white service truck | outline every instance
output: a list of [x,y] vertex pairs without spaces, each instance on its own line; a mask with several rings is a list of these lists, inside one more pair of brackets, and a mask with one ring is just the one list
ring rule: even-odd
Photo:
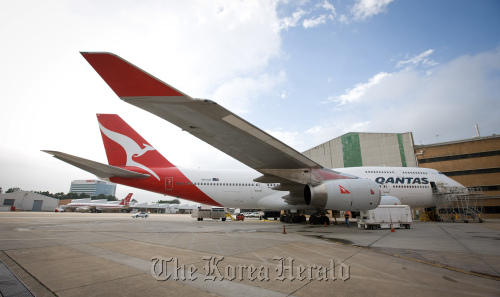
[[412,222],[412,215],[410,206],[406,205],[379,205],[378,207],[372,210],[362,211],[357,219],[358,228],[372,229],[387,228],[397,228],[403,228],[409,229]]
[[214,220],[219,219],[223,221],[227,220],[226,219],[226,212],[224,208],[213,208],[209,209],[194,209],[191,215],[191,217],[195,218],[199,221],[203,221],[204,218],[210,218]]

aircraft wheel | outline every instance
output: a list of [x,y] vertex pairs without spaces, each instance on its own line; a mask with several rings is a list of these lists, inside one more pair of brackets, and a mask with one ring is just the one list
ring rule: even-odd
[[405,227],[406,229],[410,229],[410,225],[408,224],[406,224]]
[[318,224],[320,219],[316,216],[311,216],[309,220],[311,224],[315,225]]
[[288,223],[293,223],[294,221],[294,217],[289,215],[290,216],[286,216],[285,218],[285,222]]

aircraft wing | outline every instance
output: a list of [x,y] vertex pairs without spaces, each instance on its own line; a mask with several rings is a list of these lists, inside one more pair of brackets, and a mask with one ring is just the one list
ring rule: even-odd
[[69,154],[64,153],[55,151],[41,150],[47,153],[53,155],[53,157],[70,164],[74,166],[89,172],[101,178],[117,177],[128,178],[146,178],[151,176],[147,174],[143,174],[124,169],[109,165],[74,156]]
[[321,165],[311,160],[287,145],[214,102],[209,100],[195,99],[179,91],[114,54],[98,52],[94,53],[81,52],[83,56],[118,96],[124,101],[156,115],[168,121],[252,168],[264,173],[274,175],[273,170],[284,170],[313,168],[320,169]]

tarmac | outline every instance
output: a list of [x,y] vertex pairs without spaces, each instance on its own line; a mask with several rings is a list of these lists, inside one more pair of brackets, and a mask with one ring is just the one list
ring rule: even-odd
[[0,292],[5,296],[17,296],[21,293],[9,293],[16,286],[36,296],[128,296],[147,295],[158,296],[316,296],[320,295],[357,296],[500,296],[500,220],[487,220],[483,223],[413,222],[411,229],[384,229],[372,230],[358,229],[353,221],[348,229],[345,224],[333,225],[286,224],[278,221],[261,221],[257,219],[247,219],[243,222],[211,220],[198,221],[188,215],[154,214],[145,219],[133,219],[130,214],[87,213],[0,212],[0,258],[6,266],[0,265]]

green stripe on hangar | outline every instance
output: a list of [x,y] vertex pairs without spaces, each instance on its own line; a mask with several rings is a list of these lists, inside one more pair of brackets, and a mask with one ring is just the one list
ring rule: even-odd
[[400,153],[402,165],[402,167],[407,167],[407,165],[404,148],[403,141],[403,136],[402,134],[398,134],[398,140]]
[[343,155],[344,167],[354,167],[363,166],[362,161],[361,148],[360,144],[359,133],[351,132],[341,136],[342,147]]

